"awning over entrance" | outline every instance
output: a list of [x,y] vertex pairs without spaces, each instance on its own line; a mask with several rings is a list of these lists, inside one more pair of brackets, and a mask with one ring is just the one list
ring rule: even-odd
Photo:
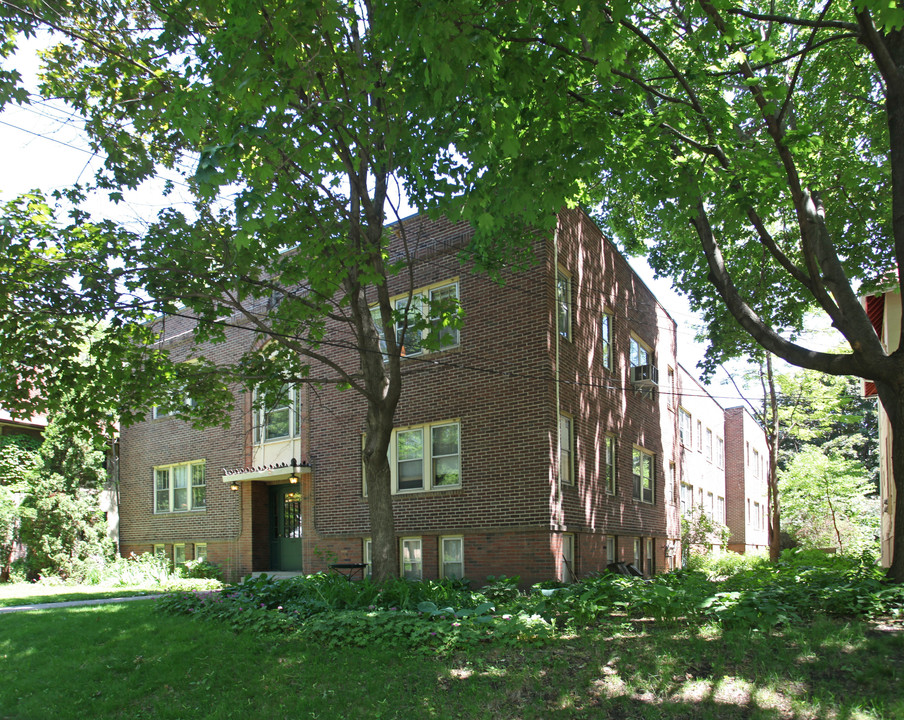
[[276,481],[289,479],[293,474],[297,476],[311,473],[311,465],[307,462],[293,463],[279,463],[265,466],[249,467],[231,469],[223,468],[222,483],[237,483],[255,481]]

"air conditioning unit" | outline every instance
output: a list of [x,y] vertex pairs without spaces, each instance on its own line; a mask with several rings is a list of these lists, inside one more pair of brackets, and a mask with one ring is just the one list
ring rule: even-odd
[[649,387],[654,387],[659,385],[659,375],[658,368],[652,364],[645,364],[631,367],[630,381],[634,386]]

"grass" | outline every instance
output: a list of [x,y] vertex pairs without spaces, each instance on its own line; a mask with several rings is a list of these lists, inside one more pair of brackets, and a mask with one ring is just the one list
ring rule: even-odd
[[274,718],[623,718],[744,719],[825,718],[879,720],[904,717],[904,633],[862,622],[821,619],[771,632],[725,631],[715,626],[667,628],[648,621],[610,620],[594,629],[558,639],[543,646],[486,646],[446,656],[381,648],[329,650],[291,636],[261,636],[250,632],[234,633],[221,624],[154,612],[154,601],[46,610],[0,615],[0,718],[6,720],[64,718]]
[[106,587],[102,585],[61,585],[22,583],[0,583],[0,608],[32,604],[50,603],[101,598],[118,598],[159,592],[159,588],[151,584],[126,587]]

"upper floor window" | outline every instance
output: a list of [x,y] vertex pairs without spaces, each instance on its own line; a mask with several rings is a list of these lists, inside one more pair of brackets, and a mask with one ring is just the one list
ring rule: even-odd
[[298,388],[290,385],[284,385],[273,397],[265,397],[255,390],[253,403],[254,433],[254,443],[284,440],[300,436],[301,430],[300,398]]
[[680,502],[681,512],[684,514],[688,513],[693,507],[693,485],[683,482],[680,485]]
[[633,456],[632,460],[634,485],[634,498],[649,503],[654,503],[654,455],[644,449],[635,447],[633,450]]
[[704,456],[707,461],[712,462],[713,458],[713,432],[710,428],[706,428],[706,438],[704,446]]
[[651,364],[652,351],[635,338],[633,336],[630,340],[630,353],[629,351],[630,365],[633,367]]
[[753,451],[753,478],[759,478],[760,472],[759,451],[755,449]]
[[[457,317],[459,308],[458,296],[459,291],[457,282],[444,282],[414,291],[410,297],[406,294],[391,299],[395,312],[395,335],[401,357],[406,357],[419,355],[430,350],[442,350],[459,345],[459,331],[453,320]],[[385,353],[387,349],[378,306],[372,306],[371,310],[380,338],[381,350]]]
[[205,460],[193,462],[154,467],[154,513],[176,512],[206,509],[206,491]]
[[681,444],[687,447],[691,447],[692,443],[692,419],[690,413],[683,408],[679,408],[679,439]]
[[601,319],[601,364],[605,369],[612,370],[614,366],[613,339],[613,315],[609,312],[604,312]]
[[702,421],[698,420],[697,423],[697,451],[702,453],[703,449],[703,442]]
[[724,439],[721,437],[717,437],[716,448],[716,464],[718,468],[724,468]]
[[560,336],[567,340],[571,340],[572,324],[572,299],[571,277],[564,271],[559,269],[557,274],[556,289],[557,323],[557,330]]

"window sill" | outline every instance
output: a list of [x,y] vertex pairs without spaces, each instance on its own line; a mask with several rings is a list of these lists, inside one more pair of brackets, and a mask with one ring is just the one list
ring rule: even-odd
[[202,508],[193,508],[189,510],[173,510],[163,511],[155,510],[153,514],[156,515],[185,515],[195,513],[199,513],[206,512],[206,507]]
[[397,496],[424,495],[447,492],[461,489],[463,485],[459,484],[458,485],[438,486],[427,489],[415,489],[393,490],[392,495]]

